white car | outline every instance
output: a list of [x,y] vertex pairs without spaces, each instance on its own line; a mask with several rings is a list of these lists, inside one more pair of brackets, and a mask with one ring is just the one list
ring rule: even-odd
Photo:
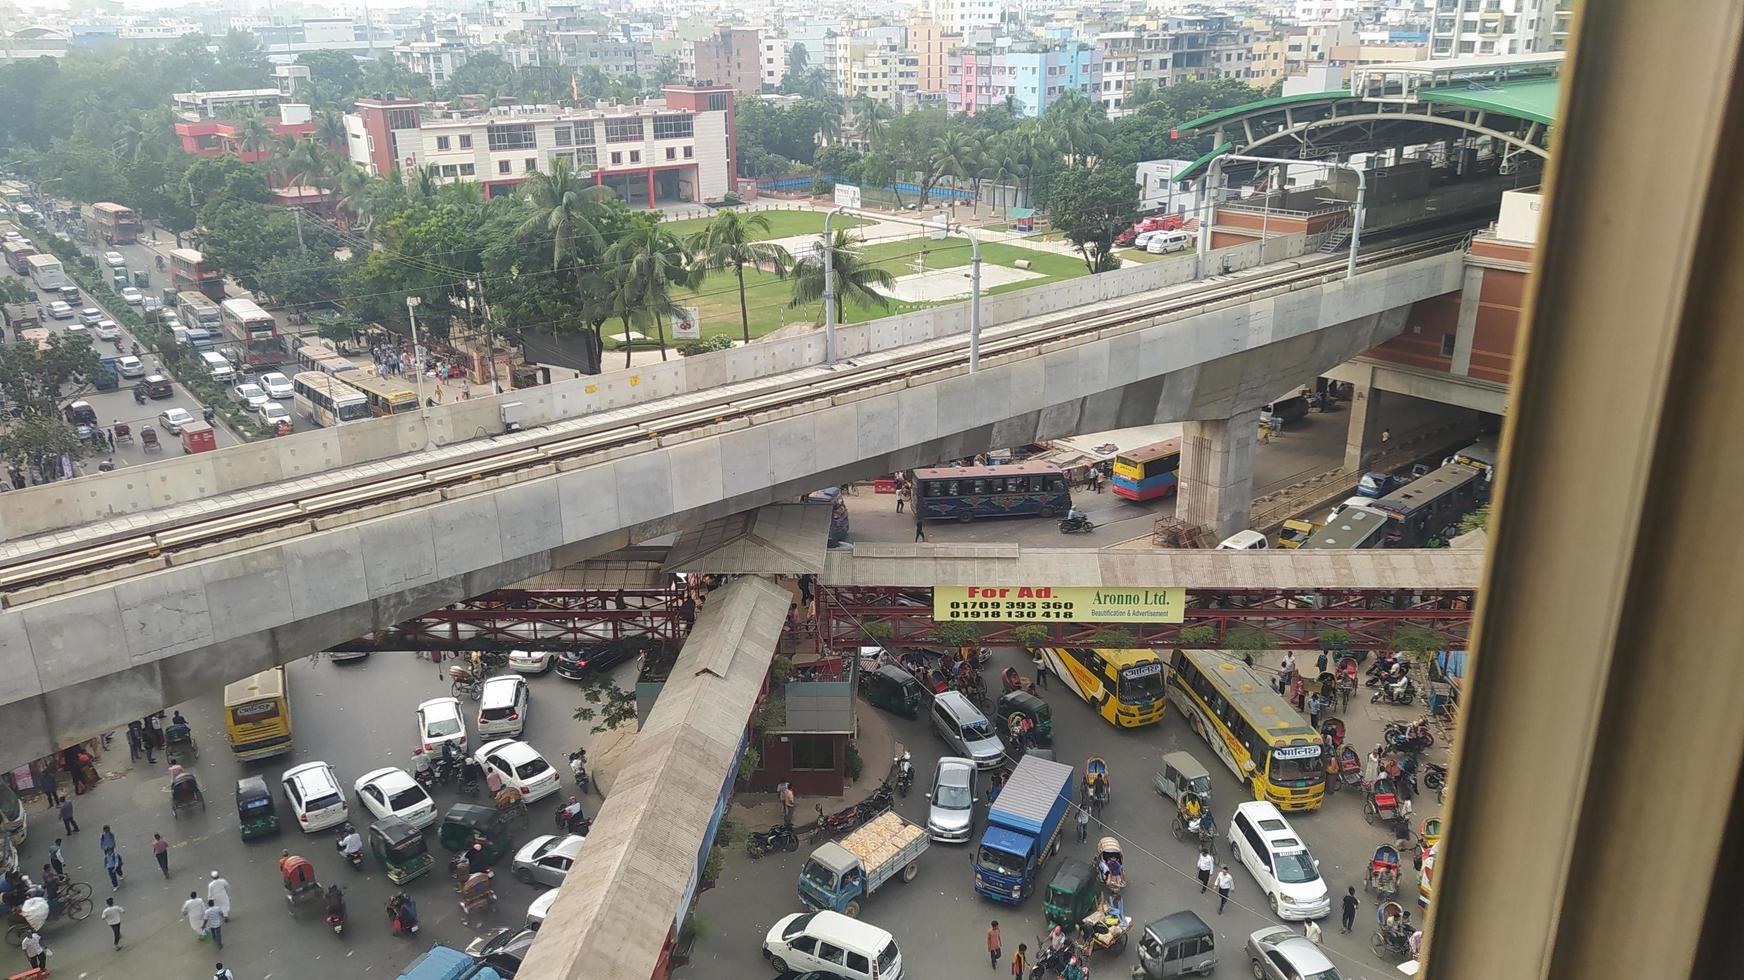
[[570,835],[545,835],[534,839],[520,849],[513,860],[513,873],[518,879],[529,884],[560,886],[580,852],[586,837]]
[[462,756],[466,753],[467,732],[459,701],[453,697],[441,697],[425,701],[418,706],[417,713],[419,738],[422,750],[426,753],[439,754],[443,743],[452,743]]
[[536,931],[544,921],[556,899],[560,889],[552,888],[542,894],[529,905],[526,915],[526,927]]
[[145,372],[145,366],[139,357],[129,355],[124,355],[117,360],[117,368],[121,376],[129,378],[135,378],[143,376]]
[[135,287],[127,287],[121,290],[121,296],[128,305],[138,306],[143,305],[144,297],[143,293]]
[[51,303],[48,308],[49,316],[54,319],[67,319],[73,317],[74,311],[72,307],[64,301],[57,300]]
[[234,387],[233,392],[237,398],[243,402],[252,410],[258,411],[260,406],[271,400],[269,394],[257,384],[249,383],[244,383]]
[[101,310],[95,307],[86,307],[79,310],[77,315],[79,324],[86,326],[95,326],[104,318]]
[[490,736],[518,736],[522,734],[529,711],[530,699],[526,679],[518,674],[511,673],[491,677],[484,681],[480,695],[480,707],[475,723],[480,739]]
[[259,406],[258,412],[264,422],[269,428],[276,427],[282,423],[295,425],[291,414],[283,405],[276,401],[269,401]]
[[556,654],[549,652],[516,650],[508,653],[508,666],[510,670],[520,673],[535,674],[544,674],[552,668]]
[[1331,899],[1326,883],[1318,873],[1318,862],[1275,805],[1267,801],[1248,801],[1238,805],[1229,825],[1228,842],[1232,854],[1250,873],[1266,895],[1274,915],[1287,920],[1315,919],[1328,915],[1331,910]]
[[1158,232],[1154,230],[1141,232],[1135,236],[1132,244],[1135,249],[1144,250],[1150,241]]
[[178,407],[172,407],[161,412],[158,419],[163,428],[172,434],[179,435],[185,425],[195,421],[194,416],[186,410]]
[[95,332],[98,338],[107,341],[113,341],[119,338],[120,332],[119,326],[115,321],[108,319],[101,319],[95,325]]
[[435,804],[424,788],[402,769],[388,767],[372,771],[356,781],[355,790],[360,801],[378,819],[397,815],[421,830],[435,823],[439,815]]
[[287,799],[301,829],[306,833],[313,833],[342,823],[348,818],[348,808],[333,770],[326,762],[316,761],[297,766],[285,771],[280,778]]
[[18,203],[13,206],[16,213],[22,216],[34,216],[37,212],[31,205],[23,203]]
[[106,251],[103,256],[105,263],[112,267],[120,267],[125,265],[125,257],[118,251]]
[[1340,980],[1340,974],[1318,945],[1288,927],[1273,926],[1251,933],[1246,948],[1253,976],[1262,980]]
[[524,742],[508,738],[488,743],[475,754],[475,758],[488,772],[495,772],[506,787],[513,787],[521,791],[523,800],[529,804],[556,793],[560,787],[557,771],[535,750]]
[[1321,523],[1326,524],[1332,524],[1344,509],[1354,506],[1367,506],[1373,503],[1373,498],[1359,495],[1355,495],[1346,498],[1329,512],[1327,518]]
[[284,374],[276,372],[269,372],[259,376],[256,383],[265,390],[271,399],[280,401],[287,400],[293,397],[294,391],[292,383]]

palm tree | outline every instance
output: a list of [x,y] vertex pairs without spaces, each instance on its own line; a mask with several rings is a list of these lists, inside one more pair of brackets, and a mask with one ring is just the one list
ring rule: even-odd
[[[823,105],[818,120],[819,126],[817,136],[820,145],[829,145],[840,138],[842,128],[844,108],[840,96],[830,93],[817,100]],[[798,49],[803,52],[803,48]]]
[[[1009,138],[997,137],[990,142],[985,155],[981,176],[994,183],[997,197],[999,188],[1016,179],[1020,171],[1021,162]],[[998,211],[999,205],[996,199],[993,210]]]
[[[830,261],[834,290],[836,322],[842,323],[846,304],[850,299],[856,306],[888,308],[889,299],[872,287],[894,288],[895,280],[890,273],[867,260],[856,239],[845,229],[835,229],[830,246]],[[793,271],[794,284],[791,307],[800,307],[821,299],[825,291],[823,243],[820,235],[818,246],[797,261]]]
[[973,138],[962,129],[951,129],[940,135],[931,148],[933,169],[940,175],[952,177],[954,186],[957,181],[975,174],[978,170],[978,150]]
[[337,153],[345,153],[348,145],[348,134],[343,116],[336,108],[323,108],[316,119],[316,126],[313,134],[316,139]]
[[335,181],[339,196],[336,207],[353,215],[356,226],[367,230],[373,215],[373,195],[376,178],[371,177],[367,172],[353,163],[345,160],[338,171]]
[[1017,165],[1016,173],[1019,178],[1020,193],[1024,206],[1031,206],[1031,182],[1038,172],[1052,159],[1057,159],[1057,152],[1047,134],[1032,126],[1016,132],[1010,143]]
[[312,186],[326,191],[333,175],[332,159],[325,147],[312,137],[296,142],[284,157],[283,166],[285,175],[290,185],[299,186]]
[[441,185],[440,173],[437,164],[427,164],[416,168],[410,188],[413,197],[418,201],[427,203],[433,201]]
[[522,239],[549,238],[552,243],[552,269],[560,268],[577,255],[584,240],[590,243],[595,251],[604,250],[604,243],[596,220],[603,192],[601,188],[587,182],[562,157],[553,161],[550,172],[538,171],[527,183],[523,192],[531,210],[514,233]]
[[771,225],[768,218],[761,214],[743,216],[729,208],[720,213],[690,239],[689,246],[703,270],[733,269],[736,277],[740,302],[744,343],[750,344],[748,312],[743,270],[747,264],[754,266],[770,265],[778,276],[785,276],[792,261],[792,255],[783,247],[754,239],[755,232],[770,233]]
[[878,142],[884,133],[889,116],[888,109],[884,103],[868,98],[862,98],[856,111],[856,126],[869,149],[876,149]]
[[608,263],[619,267],[626,282],[624,293],[631,303],[631,319],[653,327],[657,335],[662,361],[666,360],[664,329],[667,319],[682,311],[671,295],[673,289],[694,286],[701,278],[689,250],[680,238],[653,220],[640,220],[607,250],[605,257]]
[[273,146],[274,134],[272,128],[259,115],[249,114],[243,117],[238,126],[238,137],[239,147],[243,153],[265,153]]

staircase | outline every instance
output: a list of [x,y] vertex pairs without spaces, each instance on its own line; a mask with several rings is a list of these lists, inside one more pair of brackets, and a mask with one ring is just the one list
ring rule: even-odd
[[1351,236],[1350,230],[1346,228],[1340,228],[1329,233],[1328,236],[1317,250],[1322,253],[1335,253],[1345,249]]

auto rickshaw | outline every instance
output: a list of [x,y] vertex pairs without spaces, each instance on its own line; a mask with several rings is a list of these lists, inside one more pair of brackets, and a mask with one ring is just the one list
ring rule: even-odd
[[277,833],[280,829],[280,821],[276,814],[274,801],[269,786],[262,777],[255,775],[238,779],[236,789],[236,802],[242,839],[249,840]]
[[1138,947],[1138,959],[1144,980],[1157,980],[1191,974],[1209,974],[1215,968],[1217,960],[1214,931],[1193,911],[1180,911],[1152,922],[1144,928]]
[[[469,860],[477,866],[482,860],[484,865],[493,864],[512,849],[513,844],[508,823],[509,815],[492,807],[457,802],[445,814],[439,829],[438,838],[440,845],[452,852],[468,852]],[[475,850],[471,848],[475,843],[481,846]]]
[[1153,784],[1159,794],[1179,803],[1183,795],[1189,793],[1195,794],[1202,806],[1210,803],[1211,797],[1211,783],[1208,771],[1189,752],[1178,751],[1165,754],[1162,760],[1162,767],[1154,777]]
[[181,810],[185,808],[190,809],[197,805],[203,810],[207,807],[196,776],[190,772],[183,772],[175,777],[171,784],[172,816],[178,819]]
[[316,877],[311,862],[302,857],[294,855],[280,859],[281,876],[286,892],[288,912],[295,918],[303,907],[324,908],[323,888]]
[[391,815],[372,824],[369,831],[369,841],[372,854],[386,873],[389,880],[396,885],[402,885],[428,872],[434,861],[428,852],[422,832],[405,819]]
[[873,706],[910,718],[916,717],[922,698],[921,686],[910,673],[890,664],[881,664],[874,669],[861,674],[861,691]]
[[1047,702],[1030,691],[1013,690],[1001,695],[996,704],[995,714],[1002,733],[1010,744],[1017,740],[1016,732],[1019,722],[1026,719],[1030,724],[1029,734],[1032,747],[1052,748],[1051,709]]
[[1095,908],[1098,896],[1098,880],[1095,866],[1089,863],[1068,861],[1063,863],[1049,884],[1044,895],[1044,913],[1049,924],[1072,929]]
[[139,433],[139,441],[145,452],[150,453],[160,452],[162,447],[155,429],[149,425],[143,425]]
[[146,270],[135,270],[132,275],[133,285],[142,291],[150,287],[150,273]]
[[169,725],[164,730],[165,745],[164,750],[166,754],[186,758],[198,757],[198,748],[190,726],[183,723]]

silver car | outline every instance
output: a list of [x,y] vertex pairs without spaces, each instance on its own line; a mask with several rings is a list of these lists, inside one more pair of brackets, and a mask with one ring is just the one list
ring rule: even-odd
[[534,839],[520,849],[513,861],[513,874],[523,882],[554,886],[561,885],[569,870],[579,855],[586,838],[575,835],[546,835]]
[[930,789],[926,795],[930,803],[926,829],[932,839],[942,842],[968,842],[973,835],[976,771],[974,761],[962,757],[946,756],[938,761]]
[[1340,975],[1332,963],[1316,944],[1288,927],[1274,926],[1254,932],[1247,941],[1246,948],[1255,980],[1341,980]]

